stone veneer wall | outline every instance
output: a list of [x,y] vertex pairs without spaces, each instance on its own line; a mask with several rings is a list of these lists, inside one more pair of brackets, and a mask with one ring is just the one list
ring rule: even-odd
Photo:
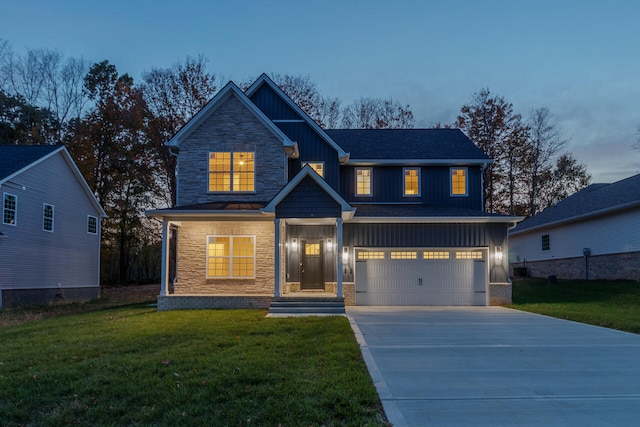
[[[588,273],[589,280],[615,280],[619,279],[640,281],[640,252],[631,252],[608,255],[593,255],[589,257],[588,261],[589,275]],[[554,275],[558,278],[563,279],[573,279],[582,280],[586,278],[585,261],[584,257],[576,257],[574,258],[568,258],[539,261],[529,261],[525,263],[513,263],[510,267],[527,267],[527,276],[532,277],[545,278]]]
[[489,286],[489,306],[495,306],[507,304],[512,304],[512,283],[491,283]]
[[[174,286],[174,295],[266,295],[273,296],[274,288],[274,225],[272,221],[252,222],[227,221],[209,222],[189,222],[183,221],[178,233],[178,265],[177,280]],[[232,235],[255,236],[256,250],[256,261],[255,278],[249,279],[206,279],[206,239],[207,235]]]

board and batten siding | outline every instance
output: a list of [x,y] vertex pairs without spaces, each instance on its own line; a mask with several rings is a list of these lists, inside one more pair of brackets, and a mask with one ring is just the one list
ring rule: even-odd
[[[640,208],[635,208],[579,222],[564,224],[553,227],[537,229],[530,232],[510,236],[511,247],[510,257],[512,262],[535,261],[579,257],[583,257],[583,248],[589,248],[592,256],[636,252],[640,252]],[[543,251],[541,241],[543,235],[549,235],[551,249]]]
[[279,218],[337,218],[341,216],[341,206],[314,181],[311,177],[307,176],[276,206],[276,216]]
[[[99,287],[100,215],[70,168],[62,153],[58,153],[18,175],[0,186],[0,194],[7,192],[17,195],[17,226],[11,226],[0,223],[0,230],[7,237],[0,239],[0,284],[4,290]],[[43,231],[43,202],[54,206],[54,232]],[[98,217],[98,233],[94,235],[87,233],[87,215]]]
[[[232,202],[236,200],[246,202],[252,201],[263,202],[270,200],[285,185],[287,161],[283,144],[270,130],[233,95],[232,95],[181,143],[178,161],[178,205],[180,206],[220,201]],[[255,152],[255,192],[229,193],[208,193],[208,170],[209,152],[250,151]]]

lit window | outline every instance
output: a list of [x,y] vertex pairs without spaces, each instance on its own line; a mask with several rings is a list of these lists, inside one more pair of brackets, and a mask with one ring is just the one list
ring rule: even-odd
[[209,191],[214,192],[250,192],[254,191],[255,173],[255,157],[253,152],[214,152],[209,154]]
[[97,234],[98,228],[98,222],[97,217],[89,216],[87,218],[87,233],[92,234]]
[[467,172],[467,168],[451,168],[451,195],[458,196],[467,196],[467,178],[466,180]]
[[455,258],[459,260],[462,259],[483,259],[483,252],[481,251],[456,251],[455,256],[456,254]]
[[322,162],[303,162],[302,166],[309,165],[319,176],[324,178],[324,163]]
[[17,215],[17,196],[8,193],[4,193],[3,206],[3,224],[12,225],[16,225]]
[[450,257],[450,252],[448,251],[424,251],[423,254],[423,259],[427,260],[444,259],[449,259]]
[[54,205],[44,204],[43,207],[43,230],[53,232],[54,230]]
[[542,249],[543,251],[550,250],[550,237],[547,233],[546,235],[543,235],[541,239]]
[[390,254],[390,258],[393,259],[417,259],[417,252],[415,251],[391,251]]
[[316,256],[320,255],[320,244],[318,243],[305,243],[305,255],[310,256]]
[[212,278],[251,278],[255,277],[255,236],[207,236],[207,277]]
[[384,259],[384,251],[359,251],[357,254],[357,258],[358,260],[379,259]]
[[356,195],[363,196],[368,196],[372,195],[371,182],[372,168],[356,168]]
[[404,196],[420,196],[420,169],[416,168],[404,168],[404,181],[403,192]]

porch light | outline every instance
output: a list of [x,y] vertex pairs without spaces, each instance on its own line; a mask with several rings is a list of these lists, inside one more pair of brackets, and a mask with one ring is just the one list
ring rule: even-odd
[[296,250],[297,248],[297,238],[292,238],[291,241],[291,248],[292,250]]
[[348,262],[349,256],[349,248],[345,246],[342,251],[342,259],[344,263]]
[[333,246],[333,243],[331,238],[328,238],[327,241],[327,246],[326,244],[327,250],[331,251]]
[[497,261],[502,261],[503,257],[503,253],[502,248],[501,246],[496,246],[495,249],[495,257]]

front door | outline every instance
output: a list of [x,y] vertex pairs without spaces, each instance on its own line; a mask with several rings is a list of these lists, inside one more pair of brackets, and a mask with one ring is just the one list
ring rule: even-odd
[[324,246],[322,240],[301,240],[301,258],[300,273],[301,283],[300,281],[301,290],[324,290],[324,264],[323,260]]

